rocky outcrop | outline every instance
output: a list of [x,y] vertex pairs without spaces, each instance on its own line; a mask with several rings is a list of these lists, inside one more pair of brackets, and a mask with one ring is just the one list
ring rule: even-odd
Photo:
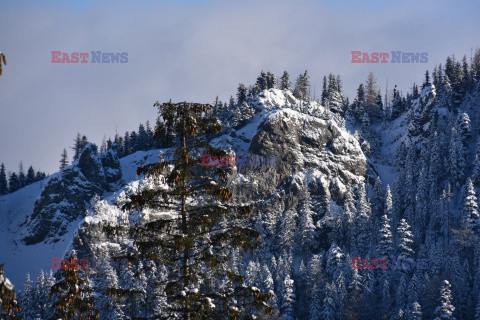
[[297,185],[305,183],[297,179],[308,181],[310,193],[342,203],[346,185],[355,185],[363,181],[367,168],[367,161],[357,140],[343,128],[339,127],[333,119],[325,119],[311,116],[289,108],[284,108],[270,113],[258,127],[248,150],[250,154],[265,157],[275,155],[277,159],[277,166],[244,166],[238,168],[238,176],[233,181],[233,187],[240,201],[253,201],[263,199],[282,189],[293,196],[298,194]]
[[102,196],[105,191],[111,191],[121,182],[122,176],[120,164],[115,152],[111,150],[99,155],[95,144],[89,144],[85,148],[76,162],[62,171],[47,182],[39,198],[36,200],[33,213],[25,222],[30,234],[23,239],[29,245],[44,241],[55,241],[67,232],[70,223],[85,215],[86,210],[91,200],[95,195]]
[[235,129],[235,134],[230,133],[227,138],[220,138],[214,141],[217,147],[235,151],[240,158],[249,155],[250,158],[270,159],[275,156],[275,164],[267,163],[240,165],[235,168],[228,184],[235,196],[234,202],[243,203],[252,203],[258,216],[280,216],[289,211],[297,211],[307,195],[311,199],[314,223],[321,220],[330,221],[333,216],[342,213],[339,209],[344,203],[345,194],[348,189],[364,182],[368,169],[368,162],[357,139],[349,133],[343,124],[344,120],[338,117],[315,101],[307,102],[296,99],[289,91],[272,89],[261,92],[256,102],[252,102],[261,112],[242,128]]

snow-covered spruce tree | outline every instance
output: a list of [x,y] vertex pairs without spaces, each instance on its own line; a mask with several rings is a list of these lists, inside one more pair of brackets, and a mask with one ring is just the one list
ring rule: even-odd
[[444,280],[442,286],[440,293],[440,306],[437,307],[435,311],[435,316],[436,316],[434,320],[457,320],[453,315],[455,308],[451,303],[452,297],[450,287],[451,287],[450,283],[446,280]]
[[[252,206],[230,204],[233,195],[226,186],[227,176],[231,169],[227,166],[202,166],[201,153],[220,157],[227,154],[224,151],[213,147],[204,141],[205,134],[221,132],[221,126],[217,119],[205,117],[205,113],[212,107],[208,104],[190,103],[167,103],[161,104],[157,103],[159,114],[164,120],[166,131],[176,133],[173,147],[169,152],[171,158],[139,168],[137,172],[151,178],[158,178],[159,184],[148,186],[129,196],[122,205],[122,209],[129,212],[132,218],[138,217],[137,222],[128,228],[134,243],[138,248],[138,253],[130,253],[130,258],[136,260],[151,260],[166,266],[168,274],[164,284],[168,302],[166,309],[160,318],[189,320],[198,319],[251,319],[257,315],[260,309],[272,310],[267,303],[270,295],[261,293],[258,288],[244,285],[242,276],[233,270],[230,263],[235,247],[250,251],[258,248],[260,244],[257,231],[244,226],[243,222],[252,212]],[[149,219],[141,213],[145,211],[160,213]],[[105,230],[111,233],[116,233],[120,227],[116,227]],[[126,295],[135,294],[136,290],[132,288]],[[218,281],[208,281],[213,277]]]
[[382,119],[383,113],[381,102],[381,95],[378,101],[378,97],[380,94],[374,75],[370,72],[366,81],[365,86],[365,111],[368,113],[369,117],[373,123]]
[[462,142],[464,146],[464,148],[467,148],[467,141],[471,136],[471,121],[469,116],[468,113],[462,113],[458,115],[457,120],[457,125],[458,131],[461,137]]
[[333,243],[327,253],[326,260],[326,266],[325,273],[335,282],[342,274],[344,263],[344,255],[340,247],[334,243]]
[[7,194],[9,190],[8,185],[6,171],[4,163],[1,163],[0,168],[0,195],[2,195]]
[[287,71],[284,71],[282,76],[280,79],[280,89],[283,90],[287,90],[292,91],[292,84],[289,79],[289,75]]
[[107,261],[99,266],[95,279],[97,289],[95,302],[98,307],[101,319],[110,319],[115,320],[124,318],[124,314],[122,309],[124,306],[119,299],[115,299],[111,292],[119,289],[119,284],[118,277],[115,271]]
[[342,242],[346,244],[347,252],[350,252],[350,249],[354,243],[355,239],[355,230],[350,226],[354,220],[356,212],[355,203],[355,197],[351,186],[347,186],[347,189],[345,195],[345,199],[343,209],[343,213],[344,213],[342,222],[342,226],[340,231],[341,235],[345,240]]
[[345,309],[343,311],[343,315],[345,319],[362,319],[360,310],[364,307],[363,303],[364,297],[364,289],[363,279],[357,269],[353,269],[353,274],[352,279],[349,285],[349,290]]
[[272,73],[271,72],[267,72],[266,78],[267,84],[267,89],[271,89],[272,88],[276,89],[278,81],[276,76]]
[[61,153],[60,165],[59,169],[62,170],[68,165],[68,156],[66,148],[64,148],[62,154]]
[[[343,96],[340,76],[335,77],[331,72],[328,77],[328,87],[325,92],[322,92],[322,102],[323,106],[328,105],[329,110],[336,113],[343,115],[345,112],[345,97]],[[325,77],[324,80],[325,82]]]
[[255,84],[257,93],[267,89],[268,84],[267,81],[267,74],[262,70],[259,77],[257,78],[256,85]]
[[52,319],[72,320],[97,319],[98,313],[92,301],[92,290],[89,281],[79,273],[80,266],[75,262],[77,253],[73,252],[68,256],[67,260],[74,263],[62,264],[62,267],[55,275],[57,282],[51,287],[51,292],[55,300],[54,304],[55,311],[55,315]]
[[304,74],[300,74],[296,81],[295,88],[293,93],[295,97],[301,100],[309,101],[310,100],[309,87],[310,87],[309,78],[307,70],[305,70]]
[[[313,217],[314,213],[312,209],[310,193],[307,188],[305,192],[305,197],[301,206],[299,214],[300,218],[300,226],[299,233],[301,248],[299,248],[301,251],[308,252],[311,250],[314,242],[315,229],[315,225],[313,223]],[[308,188],[308,186],[305,187]]]
[[412,233],[411,233],[409,224],[407,223],[405,219],[401,219],[398,229],[398,247],[399,253],[402,258],[412,258],[414,253],[412,246],[414,242]]
[[16,295],[13,284],[10,281],[4,274],[4,266],[3,262],[0,266],[0,315],[2,320],[7,320],[11,319],[14,320],[21,319],[19,315],[21,309],[16,299]]
[[386,193],[385,195],[385,190],[381,181],[380,176],[377,176],[373,189],[373,195],[371,200],[372,204],[372,216],[376,220],[381,217],[384,213],[385,199]]
[[295,317],[294,309],[295,299],[294,284],[294,280],[292,280],[289,274],[287,274],[284,281],[283,285],[282,302],[282,309],[283,319],[288,320],[293,320],[297,317]]
[[332,297],[331,297],[333,289],[332,289],[330,285],[327,285],[327,294],[323,301],[323,304],[322,309],[320,313],[320,317],[317,319],[328,320],[334,320],[335,318],[335,303]]
[[380,228],[379,233],[380,239],[377,248],[377,252],[381,258],[391,258],[391,256],[393,252],[393,236],[391,230],[390,224],[390,220],[386,214],[382,216],[381,229]]
[[371,226],[371,206],[365,190],[365,184],[361,183],[359,186],[358,193],[356,220],[355,226],[356,230],[356,243],[357,253],[364,256],[368,255],[370,251],[370,236],[372,231]]
[[463,215],[468,223],[474,230],[478,229],[480,222],[480,216],[478,210],[477,198],[475,192],[472,181],[469,177],[466,185],[465,196],[463,210]]
[[237,90],[237,105],[240,105],[247,100],[247,89],[243,83],[240,83]]
[[47,277],[42,269],[39,276],[36,281],[34,293],[34,309],[36,318],[47,319],[53,317],[54,313],[52,309],[51,288],[54,282],[54,277],[53,279],[52,273]]
[[22,307],[21,313],[20,314],[23,319],[29,319],[34,318],[34,309],[33,311],[34,303],[34,299],[33,294],[34,292],[30,275],[28,272],[26,276],[26,281],[24,287],[25,288],[23,292],[20,292],[19,297],[19,302]]
[[322,318],[322,302],[320,297],[320,293],[318,289],[316,289],[310,294],[312,295],[310,307],[309,305],[309,320],[321,320]]
[[457,186],[457,190],[463,183],[465,177],[464,172],[466,165],[465,158],[464,149],[460,134],[459,134],[457,129],[454,127],[451,131],[450,147],[449,161],[450,180],[453,186]]

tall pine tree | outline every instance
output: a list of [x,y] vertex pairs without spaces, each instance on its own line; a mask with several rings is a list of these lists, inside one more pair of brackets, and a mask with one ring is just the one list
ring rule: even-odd
[[9,190],[8,185],[6,173],[6,170],[4,165],[3,162],[0,166],[0,195],[2,195],[7,194]]
[[[226,186],[227,176],[231,169],[223,166],[201,166],[201,154],[220,156],[226,155],[225,151],[214,148],[204,141],[205,134],[219,132],[221,127],[217,119],[205,117],[205,113],[210,109],[210,105],[194,103],[168,103],[160,104],[156,102],[160,115],[163,119],[167,133],[176,133],[169,159],[139,168],[137,173],[150,177],[158,177],[162,184],[149,187],[131,195],[121,208],[132,213],[132,217],[141,216],[144,209],[160,213],[156,217],[134,225],[128,228],[139,252],[130,254],[129,259],[151,260],[166,265],[169,277],[165,280],[165,292],[169,301],[164,317],[171,318],[175,315],[184,320],[200,319],[251,318],[258,314],[259,309],[272,310],[266,303],[270,295],[261,293],[256,287],[243,285],[243,277],[229,268],[233,248],[253,250],[259,247],[258,233],[241,223],[252,211],[252,206],[241,206],[228,203],[234,196]],[[105,229],[113,234],[121,227]],[[217,281],[209,281],[212,277]],[[137,291],[132,288],[131,293]]]

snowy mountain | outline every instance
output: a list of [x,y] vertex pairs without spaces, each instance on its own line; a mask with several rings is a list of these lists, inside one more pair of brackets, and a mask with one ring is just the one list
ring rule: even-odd
[[[291,93],[272,88],[261,93],[255,104],[261,111],[244,126],[215,138],[211,144],[226,149],[232,149],[241,158],[256,156],[276,156],[278,165],[272,167],[248,165],[240,165],[230,184],[238,196],[238,201],[257,201],[269,203],[272,211],[278,205],[266,199],[273,199],[281,193],[294,194],[306,179],[314,195],[331,197],[340,203],[345,193],[345,185],[362,183],[366,167],[366,160],[356,139],[336,122],[330,112],[326,119],[314,115],[325,116],[325,109],[316,102],[305,103],[294,98]],[[1,256],[6,263],[6,271],[14,283],[23,283],[27,271],[33,276],[38,274],[41,268],[50,270],[52,257],[61,257],[68,248],[78,227],[85,223],[85,219],[92,210],[92,202],[102,199],[109,210],[118,211],[113,204],[124,194],[124,189],[137,187],[144,181],[135,175],[136,168],[156,161],[161,150],[139,152],[118,160],[112,149],[100,155],[91,143],[84,150],[78,160],[60,172],[16,192],[0,197],[0,216],[2,220],[2,247],[10,250]],[[283,208],[291,204],[292,199],[283,199]],[[111,219],[107,214],[104,219]]]
[[[236,266],[245,277],[245,282],[273,295],[272,303],[283,319],[422,319],[433,319],[449,313],[437,305],[440,297],[445,308],[453,305],[457,319],[475,319],[474,304],[480,304],[480,254],[479,247],[480,217],[477,200],[480,183],[480,50],[477,62],[462,69],[461,63],[447,59],[447,65],[434,70],[431,82],[428,71],[421,88],[415,86],[405,95],[394,89],[392,100],[383,101],[372,74],[359,88],[351,105],[342,95],[339,77],[330,76],[320,102],[309,99],[307,73],[300,75],[295,89],[289,88],[288,75],[282,75],[282,83],[278,84],[274,75],[262,73],[253,87],[240,85],[236,103],[232,97],[229,105],[216,101],[211,115],[219,118],[225,130],[208,136],[209,143],[239,160],[228,178],[228,186],[234,194],[233,203],[255,205],[247,224],[259,231],[263,244],[259,250],[243,255],[232,253]],[[24,282],[27,271],[36,279],[41,269],[50,270],[53,257],[62,257],[73,248],[80,259],[107,260],[84,271],[98,291],[106,281],[114,287],[133,287],[147,293],[155,277],[166,277],[165,267],[146,261],[134,265],[117,263],[110,258],[136,248],[127,230],[140,221],[154,221],[158,216],[172,213],[147,210],[130,214],[119,209],[131,194],[163,184],[160,179],[136,175],[136,168],[171,156],[168,152],[168,133],[161,132],[164,141],[160,149],[142,141],[144,151],[136,151],[121,139],[101,153],[94,144],[87,145],[74,163],[48,178],[6,195],[0,196],[0,234],[1,260],[6,263],[6,273],[17,286]],[[121,305],[111,306],[99,290],[94,296],[105,317],[143,316],[154,311]],[[121,233],[105,233],[105,228],[125,227]]]

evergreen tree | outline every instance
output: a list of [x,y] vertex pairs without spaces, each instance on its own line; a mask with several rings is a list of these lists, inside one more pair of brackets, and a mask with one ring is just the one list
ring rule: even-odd
[[382,277],[381,288],[381,299],[380,303],[381,309],[386,315],[391,311],[392,299],[391,300],[390,285],[389,281],[386,277]]
[[400,255],[403,258],[412,258],[414,253],[412,246],[414,242],[412,233],[411,233],[409,224],[407,223],[405,219],[401,219],[400,224],[398,227],[398,231],[399,241],[398,247]]
[[409,315],[408,320],[422,320],[422,313],[420,304],[417,302],[413,302],[409,311]]
[[457,123],[458,133],[460,134],[464,148],[465,150],[467,147],[467,141],[471,136],[471,121],[469,116],[468,113],[460,113],[457,118]]
[[341,275],[343,269],[344,263],[344,255],[340,247],[334,243],[331,246],[327,253],[326,260],[326,273],[332,280],[336,281]]
[[320,314],[320,318],[318,319],[327,320],[334,320],[335,318],[335,307],[333,299],[331,297],[327,296],[323,301],[323,306],[322,310]]
[[134,131],[133,130],[130,134],[130,139],[129,137],[131,149],[131,153],[134,153],[139,150],[139,145],[138,134]]
[[309,82],[309,78],[307,70],[305,70],[304,74],[300,74],[296,81],[295,88],[293,93],[295,97],[301,100],[309,101],[310,100],[309,89],[310,85]]
[[45,275],[45,274],[42,268],[39,276],[36,281],[34,293],[35,308],[35,317],[43,319],[50,319],[54,314],[52,308],[52,302],[50,298],[51,289],[51,285],[52,281],[49,277]]
[[8,183],[7,181],[6,170],[4,165],[3,162],[0,166],[0,195],[3,195],[8,193],[9,191]]
[[102,143],[100,149],[100,153],[104,153],[107,149],[107,145],[106,138],[105,135],[102,140]]
[[25,180],[26,185],[28,185],[35,182],[35,172],[32,166],[30,166],[27,171],[27,174]]
[[257,78],[256,85],[257,92],[260,92],[266,89],[267,89],[267,74],[262,70],[259,77]]
[[[374,77],[373,73],[369,73],[365,86],[365,108],[371,120],[376,121],[382,118],[383,113],[383,109],[381,103],[381,97],[380,92],[377,86],[376,80]],[[377,99],[380,94],[380,101]]]
[[26,184],[26,178],[23,166],[23,162],[20,162],[19,167],[19,172],[18,176],[19,184],[19,189],[24,187]]
[[429,71],[427,70],[425,74],[425,78],[423,83],[422,85],[422,89],[423,89],[430,86],[431,85],[430,80]]
[[370,246],[370,235],[372,231],[370,227],[371,219],[371,208],[369,200],[368,201],[365,188],[365,184],[361,183],[358,190],[357,210],[356,214],[357,218],[356,227],[357,234],[356,238],[357,242],[356,245],[358,249],[358,253],[362,255],[368,255]]
[[464,170],[466,166],[465,158],[464,153],[464,147],[462,142],[461,137],[456,128],[455,127],[451,129],[450,149],[449,162],[449,166],[451,177],[451,181],[453,185],[457,186],[457,188],[461,186],[464,180]]
[[43,172],[38,171],[36,172],[35,181],[39,181],[44,179],[48,176]]
[[259,266],[255,261],[251,260],[250,260],[247,267],[245,277],[245,281],[244,281],[247,286],[253,286],[258,287],[259,281],[259,275],[260,269],[259,271]]
[[88,143],[89,143],[87,138],[85,135],[81,136],[80,133],[77,133],[77,136],[74,142],[74,147],[72,148],[74,151],[73,161],[77,160],[80,156],[83,150]]
[[8,184],[9,186],[9,192],[14,192],[21,188],[18,176],[16,176],[18,175],[14,172],[10,175]]
[[289,75],[287,71],[284,71],[282,76],[280,80],[281,80],[280,85],[280,89],[283,90],[287,90],[292,91],[292,84],[289,79]]
[[291,279],[289,274],[287,272],[283,285],[282,303],[282,307],[283,319],[288,320],[294,320],[295,318],[294,306],[295,302],[294,284],[294,280]]
[[277,88],[277,80],[276,76],[272,73],[271,72],[267,72],[266,78],[267,84],[267,89],[276,88]]
[[385,211],[384,211],[387,216],[392,216],[393,210],[393,203],[391,191],[389,184],[386,188],[385,199],[385,203],[384,207]]
[[100,317],[102,319],[124,319],[125,316],[122,309],[124,306],[121,302],[113,293],[120,291],[118,277],[115,271],[106,259],[106,263],[101,264],[98,269],[96,276],[96,290],[98,293],[94,304],[98,306]]
[[61,153],[60,165],[59,169],[62,170],[67,166],[69,165],[68,160],[68,156],[66,148],[64,148],[62,154]]
[[440,306],[437,307],[435,311],[435,316],[436,316],[434,320],[457,320],[453,315],[455,308],[451,303],[452,298],[451,293],[450,287],[451,287],[450,283],[446,280],[444,280],[442,286],[440,293]]
[[[133,149],[130,140],[130,134],[127,130],[124,135],[123,152],[123,156],[126,156],[131,154]],[[162,136],[163,139],[166,136]]]
[[[98,312],[95,308],[91,299],[91,290],[89,281],[79,275],[79,264],[72,263],[67,266],[62,266],[56,275],[57,282],[52,286],[51,291],[56,299],[54,306],[56,310],[56,319],[60,318],[65,320],[76,319],[95,319]],[[68,260],[76,259],[76,255],[74,252],[68,256]]]
[[300,237],[301,249],[306,252],[311,249],[313,244],[314,238],[315,227],[313,223],[313,215],[314,213],[311,208],[311,200],[309,190],[308,192],[308,188],[305,193],[305,198],[299,212],[300,218]]
[[467,223],[475,230],[477,230],[479,226],[480,222],[480,216],[478,210],[477,198],[475,192],[471,179],[469,178],[467,181],[463,210],[463,215],[466,219]]
[[[149,120],[148,122],[147,120],[146,125],[146,131],[147,139],[146,146],[147,150],[151,150],[153,148],[154,142],[153,140],[154,136]],[[220,104],[221,106],[221,101]]]
[[26,280],[24,288],[25,288],[23,292],[19,295],[19,302],[22,307],[21,314],[22,318],[25,319],[31,319],[35,318],[34,308],[35,310],[34,301],[34,292],[31,279],[30,280],[30,275],[31,274],[27,273],[26,278]]
[[326,106],[326,104],[328,100],[328,96],[329,96],[327,88],[327,78],[325,75],[323,78],[322,89],[321,98],[321,102],[322,106]]
[[384,214],[385,196],[385,191],[383,185],[381,181],[380,176],[377,176],[373,189],[372,204],[372,215],[376,220]]
[[[251,317],[260,309],[271,310],[266,303],[269,295],[261,293],[257,288],[243,285],[243,277],[228,268],[233,248],[240,248],[252,250],[258,247],[258,232],[240,224],[251,212],[251,206],[241,206],[229,204],[233,196],[229,189],[225,186],[227,175],[231,168],[222,166],[200,166],[201,162],[200,154],[225,155],[225,151],[214,148],[202,140],[205,133],[217,133],[222,129],[217,119],[203,117],[212,106],[196,103],[156,103],[167,131],[176,133],[176,138],[172,142],[175,146],[172,150],[173,158],[139,168],[137,173],[152,177],[160,177],[169,187],[151,186],[131,195],[121,207],[135,217],[145,209],[172,212],[131,226],[129,232],[139,251],[127,253],[132,260],[144,259],[165,264],[168,269],[168,277],[164,283],[168,301],[164,316],[168,317],[174,314],[183,319],[201,319]],[[116,233],[118,228],[107,228],[106,232]],[[127,296],[132,294],[137,290],[132,289],[127,292]],[[212,282],[208,279],[219,279]]]
[[240,83],[237,90],[237,105],[242,105],[247,99],[247,89],[243,83]]
[[312,297],[311,302],[309,309],[309,320],[321,320],[322,318],[322,303],[319,290],[315,289],[312,293]]
[[364,294],[364,290],[363,279],[361,275],[359,274],[358,269],[353,269],[353,273],[351,281],[349,285],[349,294],[347,299],[346,308],[344,311],[344,319],[360,319],[360,311],[362,308],[362,302]]
[[393,120],[399,117],[405,110],[405,102],[400,93],[397,89],[397,85],[395,85],[393,92],[393,98],[391,106],[391,110],[390,119]]
[[364,115],[366,110],[365,107],[366,101],[365,92],[365,88],[362,82],[357,89],[357,93],[356,97],[354,101],[354,114],[357,118],[357,119],[361,120]]
[[393,251],[393,238],[392,233],[390,229],[390,220],[386,214],[382,216],[382,226],[379,232],[380,234],[380,239],[377,250],[379,255],[383,258],[391,258]]
[[148,138],[147,132],[144,125],[141,123],[139,126],[137,140],[137,151],[145,151],[147,150]]

